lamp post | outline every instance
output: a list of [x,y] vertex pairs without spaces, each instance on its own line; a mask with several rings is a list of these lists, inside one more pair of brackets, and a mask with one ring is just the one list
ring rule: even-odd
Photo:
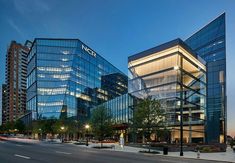
[[180,63],[180,68],[181,68],[179,72],[180,78],[180,156],[183,156],[183,74],[181,69],[183,68],[183,58],[181,55],[180,60],[181,60]]
[[40,134],[40,138],[42,141],[42,130],[43,129],[39,128]]
[[65,128],[66,127],[62,126],[60,127],[62,132],[61,137],[61,142],[63,143],[64,142],[63,139],[63,132]]
[[88,131],[90,127],[87,123],[85,126],[86,132],[86,146],[88,146]]

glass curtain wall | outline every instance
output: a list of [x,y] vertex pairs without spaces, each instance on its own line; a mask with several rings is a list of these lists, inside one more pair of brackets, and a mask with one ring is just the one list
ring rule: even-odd
[[102,106],[106,108],[108,113],[111,117],[114,124],[129,124],[129,120],[132,119],[133,115],[133,111],[131,107],[134,105],[134,100],[132,96],[128,94],[123,94],[125,95],[120,96],[106,102],[101,104],[94,108],[92,109],[95,109]]

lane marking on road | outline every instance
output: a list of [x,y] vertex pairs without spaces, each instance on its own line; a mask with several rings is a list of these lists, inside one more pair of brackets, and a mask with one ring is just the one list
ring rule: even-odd
[[98,153],[98,151],[95,151],[83,150],[83,152],[94,153]]
[[19,146],[20,147],[24,145],[16,144],[16,146]]
[[71,153],[59,151],[54,151],[57,153],[69,155],[73,153]]
[[162,162],[175,163],[187,163],[181,160],[174,160],[162,159],[163,160],[158,160]]
[[18,157],[26,159],[32,159],[30,157],[21,155],[15,154],[13,155],[16,157]]

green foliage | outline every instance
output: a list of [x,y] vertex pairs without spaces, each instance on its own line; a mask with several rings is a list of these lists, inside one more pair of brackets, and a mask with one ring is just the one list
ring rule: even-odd
[[107,110],[105,107],[102,106],[97,108],[92,112],[91,120],[92,130],[94,134],[99,140],[100,141],[104,140],[105,137],[110,136],[111,136],[113,130],[112,129],[111,117],[108,115]]
[[134,111],[133,116],[133,124],[135,127],[143,129],[145,131],[151,129],[156,131],[158,128],[163,126],[165,117],[164,116],[164,109],[161,108],[160,102],[150,97],[149,97],[145,99],[141,100]]
[[24,133],[26,129],[26,128],[24,124],[21,120],[18,120],[14,122],[8,122],[5,124],[1,126],[1,132],[4,133]]
[[40,131],[42,127],[42,125],[41,121],[33,121],[32,124],[32,133],[38,133],[42,131]]
[[4,126],[5,131],[13,130],[14,128],[14,122],[7,122]]
[[40,123],[43,123],[41,124],[41,128],[44,134],[45,133],[49,133],[54,134],[53,125],[56,121],[55,119],[50,119],[48,120],[44,120]]
[[23,122],[24,121],[18,120],[14,123],[14,128],[18,130],[19,133],[24,133],[26,128],[26,127]]
[[150,134],[152,133],[156,133],[157,131],[161,131],[160,128],[164,128],[165,113],[164,109],[162,109],[159,101],[151,98],[152,97],[149,97],[144,99],[139,102],[134,110],[133,115],[133,121],[132,128],[132,132],[135,133],[139,130],[143,131],[142,132],[149,141],[150,138]]
[[[51,119],[47,120],[42,120],[34,121],[32,124],[33,128],[32,132],[34,133],[38,133],[49,134],[47,133],[54,134],[71,133],[76,133],[80,130],[81,126],[78,122],[78,121],[70,119]],[[62,128],[63,126],[63,130]]]
[[231,140],[230,143],[231,148],[233,148],[234,144],[235,144],[234,140]]

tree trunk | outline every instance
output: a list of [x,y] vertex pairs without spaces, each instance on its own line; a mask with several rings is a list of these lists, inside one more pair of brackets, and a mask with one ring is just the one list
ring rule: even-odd
[[142,139],[142,143],[145,144],[145,136],[143,132]]

